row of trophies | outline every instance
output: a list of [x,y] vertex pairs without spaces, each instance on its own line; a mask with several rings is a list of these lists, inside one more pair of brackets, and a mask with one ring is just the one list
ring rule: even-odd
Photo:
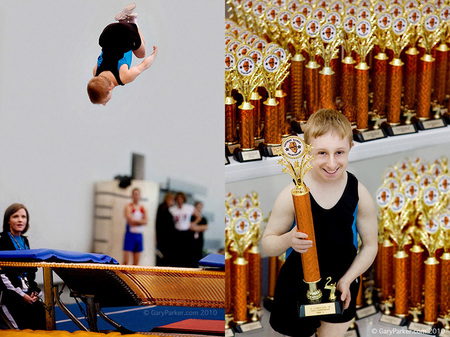
[[410,329],[432,334],[434,329],[444,328],[449,330],[450,308],[450,183],[447,159],[443,158],[431,164],[421,160],[403,160],[386,171],[383,184],[377,191],[376,199],[379,209],[379,246],[378,253],[374,266],[374,287],[381,291],[379,297],[384,313],[383,319],[387,322],[400,325],[410,321]]
[[450,35],[450,7],[440,0],[433,3],[410,0],[404,3],[362,0],[356,5],[350,0],[345,2],[321,0],[314,4],[309,1],[271,1],[229,0],[229,18],[225,22],[225,73],[226,149],[231,155],[236,149],[235,158],[240,161],[262,159],[256,150],[259,145],[263,156],[274,156],[284,136],[302,132],[302,126],[311,114],[321,108],[339,109],[355,127],[355,141],[365,141],[446,126],[448,118],[447,107],[450,90],[450,71],[447,41]]
[[261,328],[258,312],[261,308],[261,257],[259,249],[259,244],[262,234],[262,228],[263,214],[259,205],[259,201],[257,192],[253,192],[242,198],[230,193],[226,196],[225,203],[226,207],[225,222],[225,261],[226,281],[225,296],[226,294],[225,308],[226,330],[233,329],[240,332]]

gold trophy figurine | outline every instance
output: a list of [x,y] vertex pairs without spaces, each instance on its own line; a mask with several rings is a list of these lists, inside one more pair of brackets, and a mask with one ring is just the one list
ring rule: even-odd
[[[309,303],[299,303],[299,307],[300,317],[327,315],[332,314],[337,314],[342,312],[342,302],[322,298],[322,291],[318,287],[318,283],[321,279],[318,261],[314,230],[314,225],[311,210],[309,190],[304,183],[304,176],[311,167],[312,154],[310,154],[311,146],[304,143],[303,139],[296,136],[291,136],[284,140],[278,154],[283,158],[277,162],[283,166],[282,172],[290,175],[294,180],[295,184],[295,188],[291,191],[293,199],[297,229],[302,232],[307,234],[309,239],[313,240],[313,246],[305,253],[301,254],[302,267],[303,271],[304,281],[308,286],[306,297]],[[330,279],[328,283],[331,295],[335,293],[335,286],[333,287]]]
[[264,144],[262,144],[262,151],[265,156],[271,157],[276,155],[275,150],[281,145],[281,133],[279,123],[279,115],[278,106],[279,104],[275,96],[277,89],[287,76],[288,74],[289,63],[280,61],[282,60],[275,54],[269,54],[263,59],[262,84],[267,91],[268,95],[267,101],[263,102],[264,120]]

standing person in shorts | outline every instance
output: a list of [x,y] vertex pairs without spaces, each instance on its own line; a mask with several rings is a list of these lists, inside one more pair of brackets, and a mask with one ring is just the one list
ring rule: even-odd
[[140,191],[137,187],[132,190],[132,202],[125,206],[125,217],[127,221],[124,242],[124,264],[128,264],[132,256],[132,265],[138,265],[141,251],[143,251],[143,226],[147,224],[147,213],[144,207],[140,203],[141,196]]
[[[277,281],[273,305],[271,312],[270,323],[274,330],[289,336],[302,336],[337,337],[343,337],[355,315],[356,298],[359,288],[360,277],[372,264],[377,253],[377,239],[378,233],[376,211],[370,192],[347,170],[349,152],[354,144],[351,125],[341,113],[331,109],[320,109],[309,118],[304,133],[305,143],[312,145],[312,169],[306,173],[304,179],[305,185],[309,188],[320,274],[322,279],[318,286],[322,290],[327,277],[331,276],[341,294],[340,298],[344,303],[344,314],[316,317],[298,317],[298,300],[305,297],[308,286],[303,280],[303,274],[300,255],[312,247],[312,241],[303,233],[297,231],[294,215],[295,212],[291,192],[295,185],[291,182],[280,194],[275,201],[270,218],[262,239],[262,248],[268,256],[278,256],[287,251],[286,261],[280,271]],[[361,236],[362,246],[358,253],[357,233]]]
[[[112,97],[112,90],[119,85],[123,86],[133,81],[145,70],[151,66],[157,54],[157,47],[153,45],[153,51],[151,55],[146,58],[145,42],[140,30],[137,25],[137,14],[133,12],[137,4],[131,3],[115,16],[117,23],[113,23],[107,26],[100,35],[99,44],[102,48],[102,52],[98,59],[93,71],[93,78],[89,81],[87,89],[89,97],[92,103],[106,105]],[[138,58],[145,58],[141,63],[135,66],[131,67],[132,53]]]

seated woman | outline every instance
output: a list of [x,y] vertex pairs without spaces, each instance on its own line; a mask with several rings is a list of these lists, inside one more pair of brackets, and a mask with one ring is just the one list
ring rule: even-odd
[[[20,329],[46,330],[45,315],[45,310],[42,303],[39,301],[41,292],[35,281],[36,268],[19,268],[11,267],[9,268],[1,268],[0,275],[0,289],[2,290],[1,303],[1,308],[13,325]],[[15,203],[7,208],[4,215],[3,230],[0,234],[0,250],[26,250],[30,249],[28,238],[24,235],[29,228],[29,215],[28,211],[24,205]]]

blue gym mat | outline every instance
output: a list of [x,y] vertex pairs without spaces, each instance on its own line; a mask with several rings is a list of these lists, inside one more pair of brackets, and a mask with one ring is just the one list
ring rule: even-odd
[[[138,306],[136,307],[125,307],[103,308],[103,312],[110,318],[129,330],[143,332],[149,332],[155,327],[164,325],[188,319],[197,319],[224,320],[224,309],[198,308],[184,307],[152,306]],[[62,311],[59,307],[55,307],[56,327],[57,330],[62,330],[72,332],[80,330]],[[81,311],[77,303],[67,305],[68,309],[87,327],[89,327],[82,311],[86,312],[85,304],[80,301]],[[109,323],[105,322],[102,318],[98,317],[98,328],[102,331],[109,331],[114,329]]]

